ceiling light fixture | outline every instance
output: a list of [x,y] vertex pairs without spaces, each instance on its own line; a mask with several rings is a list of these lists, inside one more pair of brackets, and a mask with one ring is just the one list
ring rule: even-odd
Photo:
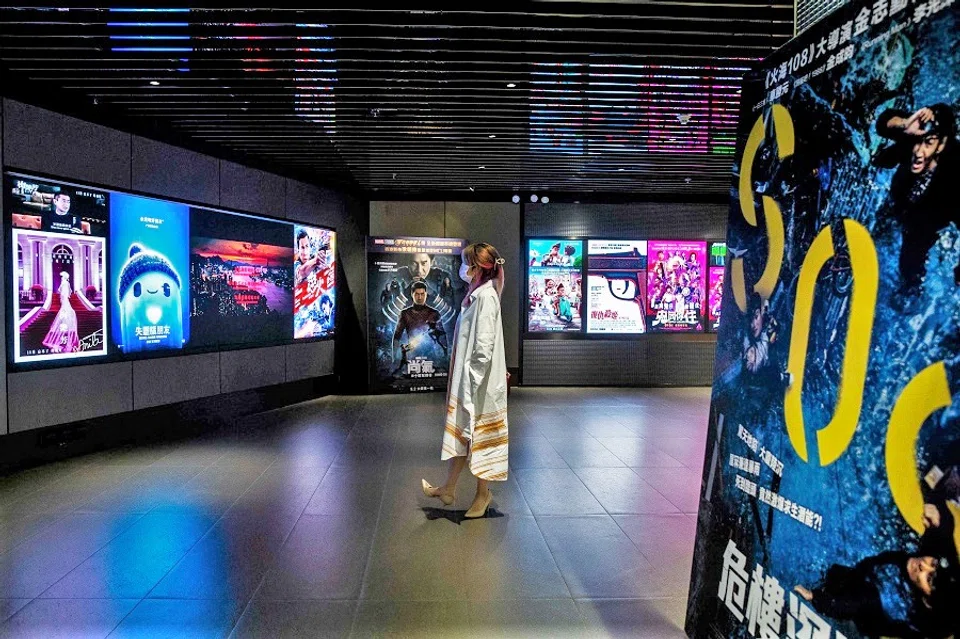
[[548,196],[543,196],[541,199],[541,203],[544,204],[548,204],[550,200]]
[[515,88],[516,86],[516,84],[514,83],[509,83],[505,86],[507,86],[507,88]]
[[488,138],[494,138],[498,137],[494,134],[490,134],[489,136],[488,134]]
[[477,167],[479,168],[477,169],[481,169],[481,170],[486,168],[485,165],[481,165]]
[[155,80],[151,81],[148,83],[153,86],[159,86],[160,84],[160,82]]
[[470,186],[472,187],[468,187],[470,191],[471,192],[475,192],[475,191],[474,187]]
[[514,194],[511,199],[512,202],[516,204],[517,204],[520,202],[520,198],[518,194]]
[[532,194],[530,197],[530,201],[535,204],[538,200],[538,196],[536,194]]

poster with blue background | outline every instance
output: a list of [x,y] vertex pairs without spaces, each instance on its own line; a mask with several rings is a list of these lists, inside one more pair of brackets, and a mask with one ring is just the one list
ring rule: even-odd
[[686,629],[690,637],[794,637],[808,639],[959,636],[958,519],[960,515],[960,149],[956,126],[960,107],[960,6],[952,0],[861,0],[850,3],[770,57],[745,78],[732,189],[720,328]]
[[122,353],[130,353],[183,348],[190,338],[189,233],[190,209],[185,205],[119,193],[111,194],[110,239],[111,324],[113,340]]

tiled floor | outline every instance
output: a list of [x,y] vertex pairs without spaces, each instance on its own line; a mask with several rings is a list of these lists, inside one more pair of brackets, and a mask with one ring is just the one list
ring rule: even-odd
[[546,637],[681,637],[692,551],[709,397],[708,389],[517,389],[510,397],[510,480],[495,486],[495,510],[484,520],[460,521],[472,497],[473,479],[464,473],[457,501],[448,511],[419,493],[420,477],[439,483],[445,470],[438,457],[443,414],[442,396],[331,397],[244,419],[234,433],[165,445],[112,451],[36,468],[0,480],[0,636],[9,637],[337,637],[341,636]]

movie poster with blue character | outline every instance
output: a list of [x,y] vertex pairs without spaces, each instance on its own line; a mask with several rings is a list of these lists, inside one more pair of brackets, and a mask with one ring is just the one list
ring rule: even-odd
[[371,237],[367,245],[368,269],[368,328],[371,357],[371,388],[377,392],[422,392],[446,389],[455,330],[467,284],[460,279],[461,253],[467,244],[466,240],[451,238],[391,237]]
[[746,76],[733,180],[714,381],[686,630],[691,637],[903,638],[960,636],[957,526],[960,504],[960,145],[956,132],[960,103],[960,5],[951,0],[855,0],[797,38]]
[[113,343],[125,354],[183,348],[190,338],[190,293],[188,280],[189,254],[189,206],[116,192],[110,198],[111,317]]

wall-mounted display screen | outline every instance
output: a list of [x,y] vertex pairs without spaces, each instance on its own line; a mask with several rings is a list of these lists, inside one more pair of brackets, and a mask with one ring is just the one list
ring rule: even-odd
[[466,284],[460,279],[461,253],[467,244],[466,240],[450,238],[374,237],[368,239],[367,252],[368,264],[367,285],[368,329],[371,357],[371,386],[373,390],[385,392],[408,392],[429,391],[446,388],[451,350],[462,301],[466,293]]
[[660,332],[694,332],[704,330],[702,306],[705,295],[706,241],[652,241],[648,243],[647,291],[648,303],[647,313],[649,330]]
[[12,363],[25,363],[181,349],[281,343],[303,338],[326,338],[334,336],[336,233],[329,230],[9,172],[4,174],[4,205],[11,228],[11,255],[7,281],[12,293]]
[[710,244],[708,284],[708,323],[710,330],[714,331],[718,330],[720,322],[724,282],[724,275],[727,249],[726,244],[717,242]]
[[647,241],[609,241],[589,240],[587,252],[587,333],[640,334],[646,332]]
[[191,229],[190,244],[192,343],[198,346],[279,342],[292,337],[294,300],[293,290],[294,251],[291,242],[293,235],[291,225],[271,220],[193,209],[191,213]]
[[330,230],[299,225],[294,225],[294,249],[295,253],[294,274],[294,338],[298,339],[316,337],[323,337],[333,334],[335,323],[336,238],[334,232]]
[[578,332],[582,330],[581,309],[582,304],[581,285],[583,262],[583,242],[579,240],[545,239],[530,239],[528,243],[527,259],[528,273],[528,332]]
[[188,247],[184,239],[189,236],[189,207],[185,205],[115,192],[111,197],[110,248],[111,280],[110,310],[113,342],[122,353],[181,349],[190,340],[190,286],[187,280],[189,265]]
[[71,359],[105,355],[107,351],[104,302],[106,231],[109,212],[110,192],[19,176],[7,175],[4,181],[5,206],[13,227],[11,248],[13,319],[13,362],[29,362]]

